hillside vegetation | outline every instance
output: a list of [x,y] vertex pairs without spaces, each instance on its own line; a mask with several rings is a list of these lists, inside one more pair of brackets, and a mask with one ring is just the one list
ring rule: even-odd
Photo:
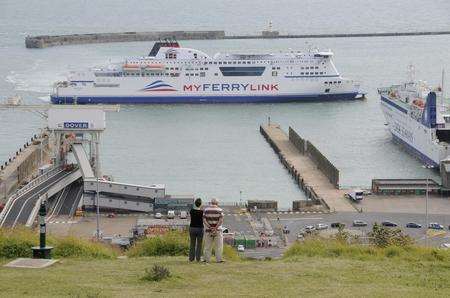
[[[44,270],[18,269],[0,267],[0,296],[9,297],[37,296],[42,297],[146,297],[152,296],[209,297],[233,296],[268,297],[297,297],[301,296],[330,297],[450,297],[450,251],[406,245],[370,246],[350,243],[338,240],[313,239],[292,245],[285,253],[282,260],[255,261],[240,259],[230,247],[226,263],[218,264],[189,263],[184,255],[187,249],[182,234],[173,234],[156,240],[143,240],[128,252],[128,257],[115,258],[118,252],[106,246],[71,238],[53,239],[61,262]],[[5,257],[4,249],[14,247],[21,251],[19,243],[25,239],[34,245],[36,239],[27,239],[33,236],[22,230],[22,238],[16,234],[15,238],[10,235],[7,241],[5,232],[0,233],[0,263],[8,263],[9,257]],[[168,271],[167,278],[157,281],[145,276],[154,265]],[[104,253],[92,253],[100,250]]]

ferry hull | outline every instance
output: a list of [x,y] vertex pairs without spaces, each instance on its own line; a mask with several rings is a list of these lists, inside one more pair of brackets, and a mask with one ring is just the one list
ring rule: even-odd
[[61,96],[51,95],[51,101],[54,104],[134,104],[180,104],[187,103],[191,104],[204,103],[269,103],[292,102],[317,101],[354,100],[360,95],[357,91],[351,93],[329,94],[309,94],[287,95],[240,95],[218,96],[131,96],[76,96],[76,103],[73,96]]

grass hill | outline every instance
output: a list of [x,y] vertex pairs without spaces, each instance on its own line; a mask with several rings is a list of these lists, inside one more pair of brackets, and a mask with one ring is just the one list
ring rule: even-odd
[[[98,248],[98,244],[64,241],[64,239],[52,240],[57,244],[64,243],[65,247],[60,249],[60,263],[43,270],[0,268],[0,297],[11,297],[37,296],[42,297],[145,297],[153,296],[172,297],[218,297],[227,296],[300,297],[450,297],[450,251],[412,246],[404,247],[389,246],[384,248],[355,244],[348,244],[333,240],[314,239],[293,245],[285,254],[282,260],[255,261],[239,259],[232,249],[227,252],[228,262],[220,264],[188,263],[186,256],[167,256],[160,245],[169,245],[171,254],[185,254],[173,243],[181,239],[171,234],[171,240],[164,239],[143,244],[131,250],[128,256],[116,257],[122,253],[106,247]],[[172,275],[168,278],[157,282],[144,279],[146,269],[151,268],[155,263],[167,268]],[[5,243],[13,243],[0,233],[0,253],[5,247]],[[157,252],[158,256],[146,256],[148,251]],[[2,257],[0,263],[5,264],[10,258]],[[92,253],[99,250],[103,253]]]

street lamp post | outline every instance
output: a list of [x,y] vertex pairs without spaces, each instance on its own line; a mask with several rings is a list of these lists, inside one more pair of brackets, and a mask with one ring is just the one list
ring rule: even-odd
[[426,181],[426,229],[425,242],[427,247],[428,245],[428,213],[428,194],[429,190],[428,186],[429,184],[429,180],[427,176]]
[[97,179],[96,192],[96,232],[97,240],[100,240],[100,233],[99,218],[100,214],[99,207],[99,179],[97,176],[96,181]]
[[[429,216],[428,204],[429,196],[429,178],[427,174],[426,181],[426,196],[425,215],[425,226],[426,230],[425,235],[425,245],[428,246],[428,240]],[[432,169],[433,167],[429,165],[423,165],[422,167],[426,169]]]

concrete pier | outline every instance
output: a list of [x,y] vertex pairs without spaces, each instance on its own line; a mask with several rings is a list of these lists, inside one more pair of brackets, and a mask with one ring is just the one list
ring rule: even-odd
[[277,154],[283,164],[288,170],[299,185],[309,198],[319,201],[332,212],[356,212],[355,208],[344,197],[345,190],[340,190],[337,185],[338,177],[335,177],[336,173],[326,173],[326,168],[320,169],[320,164],[317,159],[312,158],[310,154],[306,154],[308,150],[299,150],[294,142],[292,142],[286,133],[282,130],[278,124],[272,123],[260,126],[260,131]]
[[320,34],[281,34],[277,31],[262,31],[261,34],[249,35],[226,35],[225,31],[220,30],[214,31],[162,31],[140,32],[95,33],[82,34],[29,36],[25,37],[25,44],[27,48],[43,48],[61,45],[86,44],[97,43],[124,42],[147,41],[153,41],[167,38],[181,40],[206,40],[229,39],[264,39],[295,38],[299,39],[322,38],[350,38],[367,37],[410,36],[439,35],[450,35],[450,31],[430,31],[408,32],[385,32],[363,33],[342,33]]

